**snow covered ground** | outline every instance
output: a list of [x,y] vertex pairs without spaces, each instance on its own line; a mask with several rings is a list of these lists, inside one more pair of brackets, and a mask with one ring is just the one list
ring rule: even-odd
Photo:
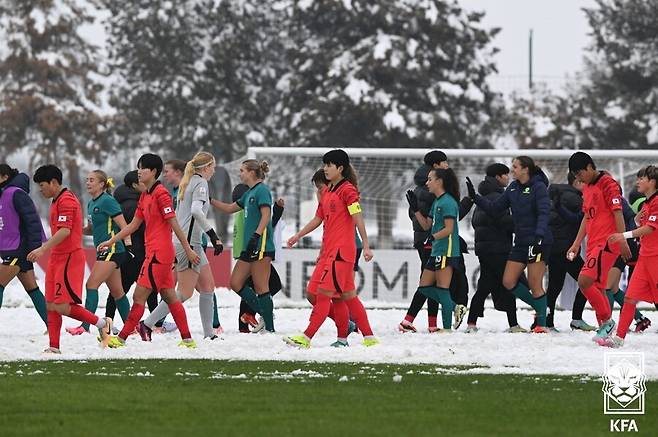
[[[282,336],[300,332],[306,325],[310,311],[307,305],[287,300],[284,296],[275,296],[277,334],[241,334],[237,332],[238,299],[226,289],[217,289],[220,302],[220,319],[226,331],[221,340],[201,341],[202,332],[195,298],[185,304],[193,335],[197,339],[198,349],[190,350],[177,347],[178,333],[154,335],[152,343],[145,343],[134,337],[130,338],[126,347],[118,350],[100,350],[94,336],[86,335],[74,337],[62,332],[62,355],[54,357],[41,353],[49,342],[43,326],[33,308],[23,303],[24,291],[13,282],[5,292],[6,304],[0,311],[0,361],[62,359],[67,360],[165,358],[181,359],[284,360],[324,362],[395,363],[405,364],[425,363],[443,366],[476,366],[466,370],[448,370],[470,373],[558,374],[563,375],[584,374],[595,377],[602,375],[605,350],[590,340],[592,334],[569,331],[570,312],[558,311],[556,324],[561,333],[548,335],[508,334],[503,332],[507,327],[505,314],[487,308],[484,320],[480,318],[478,334],[464,333],[465,322],[460,331],[449,334],[400,334],[395,328],[405,313],[402,307],[379,303],[368,312],[374,331],[381,341],[379,346],[367,348],[360,345],[361,336],[352,334],[349,348],[335,349],[328,345],[335,340],[335,328],[329,319],[314,339],[310,350],[301,350],[285,345]],[[658,334],[653,326],[645,334],[628,334],[624,352],[644,352],[646,376],[651,379],[658,379]],[[519,323],[526,328],[531,324],[532,312],[522,308],[519,312]],[[426,331],[426,311],[422,310],[416,322],[417,329]],[[588,308],[584,318],[591,323],[596,318]],[[64,326],[74,326],[73,320],[65,318]]]

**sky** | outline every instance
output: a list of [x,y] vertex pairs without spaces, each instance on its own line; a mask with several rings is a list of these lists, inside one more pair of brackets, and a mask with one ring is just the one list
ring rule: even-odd
[[582,69],[584,51],[590,40],[589,33],[590,29],[582,7],[596,7],[594,0],[457,0],[459,4],[467,10],[484,11],[483,23],[485,27],[500,27],[501,29],[493,44],[501,50],[496,57],[499,75],[491,80],[493,87],[502,92],[508,92],[520,88],[527,88],[528,78],[528,31],[533,28],[533,74],[537,80],[544,80],[553,90],[563,84],[566,75],[572,75]]

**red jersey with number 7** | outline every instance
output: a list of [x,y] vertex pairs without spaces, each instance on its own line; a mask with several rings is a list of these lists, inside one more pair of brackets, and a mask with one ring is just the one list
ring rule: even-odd
[[54,235],[60,228],[65,228],[70,230],[70,234],[59,244],[52,248],[52,254],[68,254],[82,248],[82,212],[81,205],[77,197],[70,191],[66,187],[53,199],[49,214],[51,235]]
[[146,257],[156,255],[157,260],[162,263],[172,262],[175,258],[175,253],[172,238],[172,228],[170,224],[167,220],[176,217],[173,206],[172,197],[166,188],[157,180],[152,187],[140,195],[135,215],[145,222],[145,235]]
[[614,178],[602,170],[592,184],[584,184],[583,189],[583,211],[586,217],[587,245],[587,249],[593,248],[599,245],[605,245],[609,235],[617,232],[614,211],[622,209],[622,198],[620,186]]
[[356,256],[355,227],[352,215],[361,212],[359,201],[359,191],[348,181],[344,179],[330,187],[322,193],[316,214],[323,222],[322,256],[354,263]]
[[653,257],[658,255],[658,193],[655,193],[646,200],[642,207],[642,213],[640,220],[640,226],[649,226],[654,230],[650,234],[646,235],[640,239],[640,256]]

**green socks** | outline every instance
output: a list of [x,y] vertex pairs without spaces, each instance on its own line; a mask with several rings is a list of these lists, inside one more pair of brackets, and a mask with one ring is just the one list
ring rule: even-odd
[[[90,313],[94,314],[98,306],[98,302],[99,298],[97,289],[93,289],[87,288],[86,293],[85,307]],[[87,332],[91,328],[89,323],[84,322],[82,325]]]
[[[43,294],[38,287],[34,289],[27,292],[33,303],[35,308],[43,322],[47,325],[47,314],[45,298]],[[0,296],[2,294],[0,291]]]
[[213,328],[219,328],[220,324],[218,312],[218,303],[217,298],[215,293],[213,291]]
[[451,329],[452,320],[454,307],[455,305],[451,298],[450,293],[448,289],[431,286],[427,286],[423,287],[419,287],[418,290],[421,294],[437,302],[441,305],[442,319],[444,329]]
[[532,295],[529,289],[524,283],[518,282],[516,286],[510,291],[518,298],[529,305],[534,308],[534,300]]
[[263,293],[265,294],[258,295],[258,300],[261,310],[261,314],[264,320],[265,324],[265,328],[267,331],[274,332],[273,311],[273,301],[270,292]]
[[535,298],[533,297],[534,304],[532,305],[536,312],[537,316],[536,322],[537,326],[546,327],[547,300],[547,296],[545,292],[541,297]]
[[252,288],[246,285],[242,289],[238,294],[254,311],[262,315],[261,306],[260,308],[259,300],[258,296]]
[[126,294],[124,294],[121,298],[117,300],[115,298],[115,304],[118,311],[123,322],[125,323],[128,318],[128,317],[130,310],[130,304]]
[[[611,310],[613,309],[613,305],[615,301],[622,307],[624,303],[625,297],[625,292],[620,289],[614,294],[611,289],[606,289],[606,294],[608,298],[610,305]],[[642,313],[636,308],[634,318],[636,320],[642,319],[643,317]]]

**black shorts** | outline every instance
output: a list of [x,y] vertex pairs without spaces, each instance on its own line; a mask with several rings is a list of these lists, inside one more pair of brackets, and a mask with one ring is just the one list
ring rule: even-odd
[[7,266],[18,266],[20,272],[25,272],[30,271],[34,269],[33,263],[26,260],[26,256],[20,255],[18,256],[2,256],[2,265]]
[[127,252],[116,253],[105,252],[101,253],[97,252],[96,261],[114,262],[116,264],[116,268],[119,268],[126,260],[128,256],[129,256]]
[[434,256],[430,256],[427,262],[424,267],[424,270],[439,271],[449,266],[454,269],[458,269],[460,265],[460,257]]
[[[249,256],[246,251],[242,251],[238,259],[247,262],[251,262],[258,261],[258,259],[255,259]],[[263,258],[268,257],[273,261],[274,261],[275,257],[275,253],[276,252],[273,251],[269,252],[264,252],[263,254]]]
[[530,245],[514,245],[511,250],[508,256],[508,260],[525,264],[530,264],[542,261],[547,265],[550,255],[551,249],[551,245],[543,245],[539,246],[539,251],[535,248],[531,254],[530,251]]
[[356,273],[359,269],[359,260],[361,256],[362,252],[362,248],[357,248],[356,250],[356,254],[354,264],[354,270]]

